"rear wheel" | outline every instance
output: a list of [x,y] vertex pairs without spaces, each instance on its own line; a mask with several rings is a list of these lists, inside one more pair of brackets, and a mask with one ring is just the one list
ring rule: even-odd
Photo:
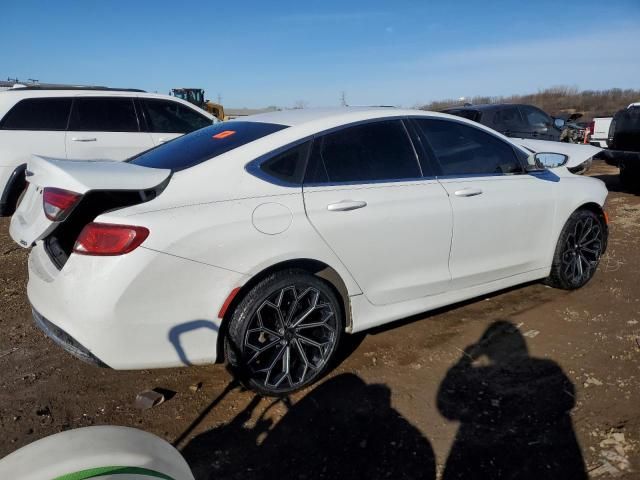
[[589,210],[578,210],[571,215],[563,228],[556,247],[550,276],[547,278],[547,283],[555,287],[570,290],[582,287],[593,277],[606,244],[606,231],[601,219],[597,214]]
[[335,355],[343,327],[342,311],[336,295],[326,282],[306,272],[299,270],[287,270],[272,274],[253,287],[237,306],[231,317],[225,344],[225,353],[227,361],[242,382],[249,388],[263,395],[279,396],[288,394],[312,383],[325,371]]

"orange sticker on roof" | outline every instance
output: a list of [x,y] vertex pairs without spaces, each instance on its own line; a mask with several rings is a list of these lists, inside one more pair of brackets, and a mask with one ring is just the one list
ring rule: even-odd
[[227,130],[220,132],[212,136],[212,138],[217,139],[222,139],[226,138],[235,134],[236,132],[232,130]]

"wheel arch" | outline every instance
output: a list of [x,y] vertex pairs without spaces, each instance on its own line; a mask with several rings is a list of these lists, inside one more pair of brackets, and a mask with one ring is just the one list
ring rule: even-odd
[[604,240],[604,244],[602,254],[606,253],[608,241],[608,224],[609,222],[607,214],[602,206],[595,202],[588,202],[579,206],[575,211],[583,210],[587,210],[592,212],[596,214],[600,220],[603,227],[605,231]]
[[225,345],[224,340],[227,333],[229,322],[234,310],[251,289],[266,277],[278,271],[290,269],[297,269],[305,271],[326,281],[339,299],[345,324],[345,331],[350,332],[352,328],[352,314],[349,295],[346,284],[338,272],[328,264],[318,260],[307,258],[299,258],[279,262],[265,268],[251,277],[239,290],[227,307],[221,322],[217,343],[216,363],[224,362],[224,351]]

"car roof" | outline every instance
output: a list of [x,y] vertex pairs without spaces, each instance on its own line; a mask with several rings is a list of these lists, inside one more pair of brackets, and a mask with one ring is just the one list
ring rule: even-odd
[[442,111],[462,110],[479,111],[484,111],[498,109],[507,106],[511,107],[528,106],[532,106],[525,104],[517,104],[503,103],[501,104],[482,104],[463,106],[458,106],[448,107]]
[[130,89],[92,88],[49,88],[27,87],[21,87],[0,91],[0,119],[14,105],[20,100],[33,98],[72,97],[84,96],[99,97],[116,97],[120,96],[127,97],[152,98],[168,100],[180,103],[187,106],[212,119],[215,118],[210,113],[184,100],[173,96],[162,94],[145,92],[144,90]]
[[231,121],[248,121],[266,123],[273,123],[292,127],[299,126],[316,122],[326,122],[340,124],[375,118],[396,117],[402,116],[417,115],[422,116],[427,114],[434,115],[440,115],[434,112],[429,112],[420,110],[402,109],[394,107],[388,107],[369,106],[365,107],[347,107],[296,109],[274,111],[238,118]]

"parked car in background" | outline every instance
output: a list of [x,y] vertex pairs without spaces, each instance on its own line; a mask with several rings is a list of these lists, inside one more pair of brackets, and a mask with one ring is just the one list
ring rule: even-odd
[[10,224],[10,235],[21,246],[30,248],[28,294],[36,323],[63,348],[84,360],[118,369],[140,369],[208,363],[225,358],[242,382],[261,394],[284,395],[313,383],[331,364],[342,336],[539,278],[558,288],[577,289],[592,279],[607,242],[607,224],[603,206],[608,191],[601,180],[573,175],[564,166],[568,157],[552,151],[532,153],[494,130],[468,120],[431,112],[385,108],[346,108],[329,110],[291,110],[258,115],[207,127],[151,150],[127,162],[53,160],[35,156],[28,161],[29,187]]
[[89,87],[77,88],[47,88],[32,86],[11,89],[0,92],[0,206],[0,215],[7,216],[13,213],[19,196],[25,187],[25,166],[32,154],[62,159],[77,160],[108,159],[120,161],[184,134],[212,124],[214,116],[185,101],[170,96],[147,93],[143,91]]
[[610,126],[612,121],[613,117],[597,117],[593,119],[592,134],[589,141],[590,144],[599,147],[604,148],[608,148],[608,139]]
[[525,138],[559,141],[565,121],[561,119],[555,119],[533,105],[511,104],[483,104],[449,108],[442,112],[469,119],[482,124],[499,132],[508,137]]
[[607,151],[607,162],[613,164],[618,165],[620,169],[620,180],[625,187],[634,190],[640,189],[640,104],[631,104],[628,108],[617,111],[611,122],[609,131],[608,140],[609,151]]

